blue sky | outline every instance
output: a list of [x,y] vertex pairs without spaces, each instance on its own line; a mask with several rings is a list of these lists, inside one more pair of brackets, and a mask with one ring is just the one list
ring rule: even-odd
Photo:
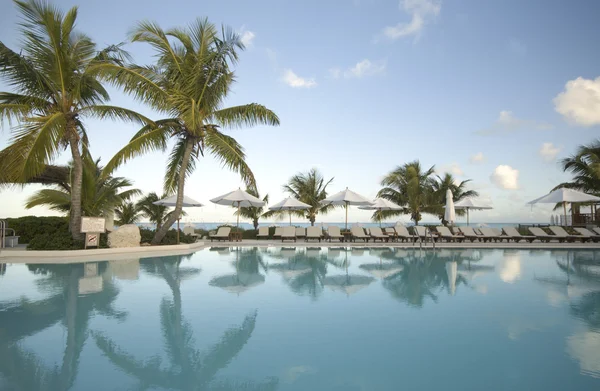
[[[128,30],[139,20],[154,20],[165,28],[185,25],[197,17],[208,17],[213,23],[229,25],[241,33],[248,45],[236,69],[238,81],[228,103],[233,105],[258,101],[275,111],[281,119],[280,128],[258,127],[229,131],[245,148],[262,193],[268,193],[274,203],[284,197],[281,187],[291,175],[317,166],[327,177],[335,177],[330,192],[349,188],[370,198],[376,195],[381,177],[398,165],[417,159],[425,166],[436,165],[438,172],[450,171],[462,179],[473,179],[472,186],[494,205],[495,209],[475,214],[471,220],[491,222],[547,221],[551,207],[527,208],[524,203],[549,191],[554,185],[570,178],[558,168],[557,159],[572,154],[577,146],[597,138],[600,121],[600,55],[598,51],[600,3],[592,0],[506,0],[502,1],[448,0],[227,1],[106,1],[54,1],[63,9],[80,3],[78,26],[101,46],[124,41]],[[188,220],[232,222],[234,218],[229,208],[210,204],[207,200],[242,185],[237,175],[221,168],[217,162],[205,157],[187,183],[186,194],[208,205],[189,212]],[[88,120],[93,155],[106,161],[136,132],[136,125]],[[131,161],[117,172],[134,180],[137,189],[160,192],[167,154],[155,153]],[[0,217],[51,213],[41,208],[24,211],[23,200],[38,188],[0,192]],[[17,12],[11,1],[0,2],[0,40],[15,50],[18,46]],[[154,115],[147,107],[112,89],[113,103]],[[138,64],[151,62],[152,51],[143,44],[126,45]],[[371,213],[352,209],[351,221],[367,221]],[[318,219],[324,221],[343,221],[342,209]],[[0,136],[0,148],[6,147],[11,130],[5,125]]]

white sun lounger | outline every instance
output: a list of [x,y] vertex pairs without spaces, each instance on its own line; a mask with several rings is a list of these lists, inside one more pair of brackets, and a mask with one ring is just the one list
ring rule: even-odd
[[571,235],[566,232],[562,227],[556,226],[550,226],[549,229],[558,237],[562,238],[567,241],[570,242],[577,241],[585,242],[590,239],[579,235]]
[[464,236],[460,235],[453,234],[448,227],[442,226],[438,226],[437,225],[436,230],[438,233],[440,238],[449,242],[452,241],[456,241],[461,242],[464,240]]
[[490,241],[491,243],[492,239],[495,242],[501,241],[502,239],[493,229],[485,227],[481,227],[480,230],[482,234],[484,242]]
[[515,227],[503,227],[503,231],[507,239],[512,239],[513,241],[518,243],[519,241],[523,240],[527,241],[531,244],[536,238],[536,236],[528,235],[521,235]]
[[468,227],[459,227],[460,233],[461,231],[466,240],[473,242],[476,240],[480,240],[482,237],[481,235],[477,235],[474,231],[473,228],[466,226]]
[[297,240],[295,232],[295,227],[291,226],[287,227],[282,228],[281,238],[282,242],[285,240],[293,240],[294,242]]
[[295,229],[295,233],[297,238],[304,238],[306,235],[306,229],[302,227],[296,227]]
[[370,236],[366,235],[363,229],[359,227],[352,227],[351,230],[352,240],[356,242],[356,239],[360,239],[366,242],[368,242],[370,238]]
[[273,237],[274,238],[281,238],[282,236],[283,231],[283,227],[276,227],[275,230]]
[[565,240],[552,235],[548,234],[540,228],[538,227],[528,227],[529,231],[539,240],[543,242],[549,242],[552,240],[558,240],[561,242]]
[[385,241],[383,240],[388,241],[388,236],[386,235],[382,232],[381,228],[377,227],[373,227],[371,228],[370,229],[370,235],[374,242],[378,240],[382,242]]
[[216,233],[210,236],[211,242],[214,240],[223,241],[228,241],[231,230],[231,228],[229,227],[220,227]]
[[267,227],[259,227],[257,235],[257,239],[268,239],[269,235],[269,228]]
[[396,232],[398,239],[414,241],[416,239],[414,235],[411,235],[406,227],[402,225],[397,224],[394,228]]
[[320,227],[312,226],[311,226],[307,228],[307,230],[305,240],[305,241],[314,240],[318,240],[320,243],[322,236],[322,230]]
[[427,227],[415,225],[413,228],[414,228],[416,235],[416,236],[421,238],[427,240],[428,235],[428,231]]
[[599,242],[600,240],[600,235],[594,233],[585,228],[575,228],[573,229],[580,233],[583,237],[587,237],[588,238],[594,242]]
[[344,236],[341,234],[340,229],[338,226],[329,226],[327,231],[327,235],[326,237],[330,242],[334,239],[336,239],[343,242]]

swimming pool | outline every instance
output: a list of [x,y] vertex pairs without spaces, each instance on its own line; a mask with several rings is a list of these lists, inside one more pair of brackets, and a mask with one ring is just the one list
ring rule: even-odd
[[51,390],[128,390],[132,389],[221,390],[592,390],[600,390],[600,251],[447,250],[427,251],[380,248],[212,248],[191,255],[76,264],[38,265],[9,265],[0,269],[0,389]]

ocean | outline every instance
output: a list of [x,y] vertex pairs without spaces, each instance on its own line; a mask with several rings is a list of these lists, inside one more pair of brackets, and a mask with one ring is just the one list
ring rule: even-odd
[[[236,226],[236,222],[181,222],[180,227],[182,230],[184,226],[192,226],[197,229],[213,230],[224,224]],[[511,227],[517,227],[520,223],[491,223],[471,222],[469,225],[473,227],[478,227],[482,226],[494,228]],[[371,227],[378,227],[380,223],[366,222],[348,222],[349,227],[356,225],[366,228]],[[345,224],[344,222],[316,222],[315,225],[324,227],[331,226],[339,226],[340,228],[344,228]],[[288,226],[289,222],[280,221],[276,222],[260,221],[260,226]],[[244,222],[240,222],[240,228],[247,230],[255,228],[251,223]],[[292,222],[292,225],[300,227],[306,227],[310,226],[310,223],[304,222]],[[149,223],[137,223],[141,227],[154,229],[156,225]],[[396,224],[395,222],[381,223],[381,227],[392,227]],[[440,221],[436,222],[421,222],[420,225],[440,225]],[[411,222],[403,222],[404,225],[409,226],[415,225]],[[466,223],[458,223],[454,226],[466,226]],[[177,224],[173,224],[173,228],[177,228]]]

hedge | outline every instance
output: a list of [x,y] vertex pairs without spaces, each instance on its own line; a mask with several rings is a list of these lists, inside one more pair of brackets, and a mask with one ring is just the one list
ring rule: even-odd
[[68,227],[69,223],[67,217],[57,217],[49,216],[45,217],[29,216],[23,216],[25,217],[13,218],[9,218],[5,219],[8,227],[14,229],[18,237],[19,235],[19,243],[29,244],[34,236],[45,234],[49,234],[57,232],[68,232]]

